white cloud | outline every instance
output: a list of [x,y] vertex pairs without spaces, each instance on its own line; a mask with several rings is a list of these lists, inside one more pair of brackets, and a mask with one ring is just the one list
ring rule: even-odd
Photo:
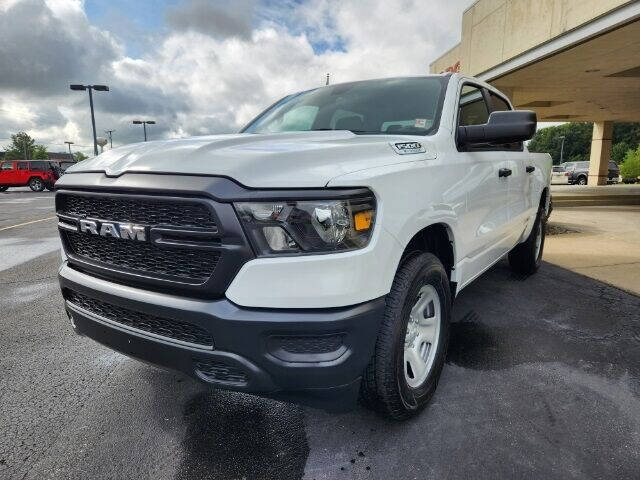
[[[63,140],[71,140],[80,145],[90,145],[92,140],[86,95],[68,91],[68,83],[106,83],[112,88],[109,93],[96,93],[96,121],[99,133],[108,128],[115,128],[114,143],[138,141],[142,133],[130,123],[134,117],[154,118],[158,124],[149,128],[150,138],[235,131],[265,107],[285,94],[322,85],[327,72],[331,73],[332,83],[358,79],[427,73],[429,63],[458,40],[462,12],[472,0],[429,1],[391,0],[348,2],[336,0],[311,0],[301,5],[291,2],[254,8],[253,2],[241,2],[242,9],[220,16],[220,2],[214,2],[211,11],[203,13],[207,3],[193,0],[168,12],[168,28],[155,47],[140,58],[126,57],[123,46],[112,34],[90,25],[80,0],[21,0],[0,11],[0,64],[5,65],[19,53],[28,61],[0,78],[0,140],[21,127],[35,135],[39,141],[63,145]],[[38,39],[20,47],[20,30],[36,18]],[[193,13],[220,20],[207,30],[207,22],[192,22]],[[252,22],[242,22],[237,12],[256,11]],[[224,30],[218,25],[229,17],[238,23]],[[16,37],[3,36],[2,28],[10,28]]]

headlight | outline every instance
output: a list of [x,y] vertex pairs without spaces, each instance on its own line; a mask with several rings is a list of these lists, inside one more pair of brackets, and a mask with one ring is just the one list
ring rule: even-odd
[[375,219],[375,199],[369,196],[343,200],[280,201],[253,203],[238,203],[234,204],[240,219],[257,253],[262,256],[287,253],[295,254],[335,252],[363,248],[368,244],[373,230]]

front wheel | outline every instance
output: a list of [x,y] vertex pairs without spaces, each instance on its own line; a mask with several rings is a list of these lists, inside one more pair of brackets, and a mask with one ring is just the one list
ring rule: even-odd
[[44,183],[41,178],[36,177],[34,177],[29,180],[29,184],[28,184],[31,190],[37,192],[41,192],[45,187]]
[[3,192],[5,191],[10,187],[6,186],[0,186],[0,192]]
[[366,369],[361,386],[361,395],[364,403],[386,416],[397,420],[406,419],[416,414],[427,405],[434,393],[444,365],[449,336],[449,324],[451,313],[451,292],[446,271],[437,257],[429,253],[424,253],[406,260],[398,269],[390,292],[387,296],[385,311],[372,359]]
[[582,176],[580,178],[579,176],[578,182],[577,180],[578,185],[587,185],[587,178]]

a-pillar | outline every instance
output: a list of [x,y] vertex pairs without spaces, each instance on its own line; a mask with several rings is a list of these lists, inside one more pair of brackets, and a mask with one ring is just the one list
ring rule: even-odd
[[609,161],[611,157],[612,149],[612,144],[613,122],[609,121],[603,121],[601,122],[594,122],[591,146],[590,161],[588,183],[591,186],[607,184],[609,165]]

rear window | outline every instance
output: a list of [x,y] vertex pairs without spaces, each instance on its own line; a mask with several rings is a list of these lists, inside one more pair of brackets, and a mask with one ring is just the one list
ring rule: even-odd
[[41,161],[31,161],[30,164],[31,170],[41,171],[45,171],[49,170],[49,166],[47,162]]
[[553,168],[552,166],[552,171],[555,172],[564,172],[564,168],[560,166],[554,166]]

